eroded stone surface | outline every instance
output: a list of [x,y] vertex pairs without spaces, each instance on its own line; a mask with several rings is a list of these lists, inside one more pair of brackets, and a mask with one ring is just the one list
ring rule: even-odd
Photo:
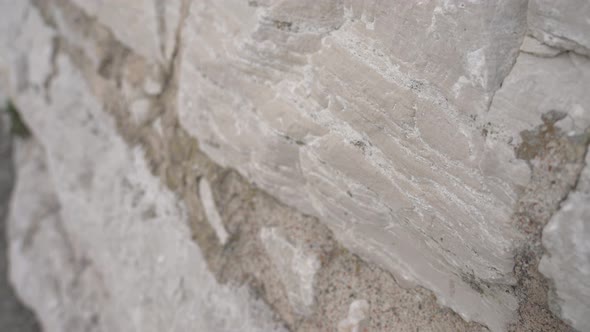
[[40,328],[35,315],[25,306],[15,293],[8,277],[10,266],[8,255],[9,238],[7,228],[7,219],[11,195],[15,181],[15,171],[13,163],[12,142],[11,132],[15,129],[11,123],[10,114],[6,114],[8,106],[6,97],[0,89],[0,205],[0,330],[7,331],[38,332]]
[[[59,38],[55,61],[27,53],[24,49],[51,44],[52,29],[45,26],[36,46],[29,35],[20,36],[17,44],[11,44],[10,59],[28,66],[29,62],[37,62],[46,67],[39,79],[8,65],[11,93],[37,138],[44,143],[49,170],[30,175],[32,183],[36,177],[51,178],[66,214],[82,218],[62,218],[70,237],[78,244],[74,253],[93,263],[85,269],[97,271],[110,294],[104,306],[97,305],[98,316],[81,303],[78,311],[64,309],[65,316],[54,317],[55,312],[43,311],[44,297],[29,299],[36,311],[44,314],[43,319],[63,326],[78,315],[77,321],[101,329],[103,325],[95,318],[110,313],[113,325],[106,330],[160,329],[187,330],[187,323],[192,328],[215,331],[249,329],[248,313],[254,312],[252,324],[266,331],[277,324],[269,320],[265,306],[248,296],[244,288],[218,285],[207,276],[210,268],[224,284],[236,282],[253,291],[256,298],[266,301],[293,330],[311,331],[336,329],[357,291],[374,302],[373,309],[383,312],[370,322],[374,330],[395,326],[402,331],[412,331],[418,326],[466,331],[480,330],[481,326],[467,323],[451,311],[441,308],[426,289],[402,289],[387,272],[363,262],[336,244],[330,232],[316,220],[283,206],[267,195],[256,190],[234,173],[215,165],[196,149],[196,144],[174,124],[174,109],[170,108],[155,121],[147,124],[136,120],[130,106],[138,94],[134,88],[144,89],[149,76],[106,75],[94,65],[97,57],[110,55],[108,51],[81,57],[79,52],[93,50],[93,42],[110,44],[113,48],[122,47],[100,35],[87,40],[76,37],[77,31],[88,31],[88,25],[73,30],[68,24],[91,23],[63,1],[44,2],[41,12],[49,22],[62,18],[55,28],[72,32]],[[262,226],[282,229],[294,240],[292,244],[319,258],[324,267],[318,289],[311,294],[319,300],[307,318],[302,318],[287,300],[287,290],[267,255],[259,235]],[[213,195],[222,195],[218,209],[230,235],[228,244],[222,248],[206,218],[198,188],[199,173],[211,179]],[[28,269],[44,271],[53,277],[62,273],[43,263],[48,251],[16,251],[15,255]],[[171,195],[152,178],[143,161],[144,156],[139,145],[144,147],[152,171],[179,196]],[[116,62],[150,69],[134,56],[120,52]],[[71,296],[64,284],[64,303],[76,304],[76,300],[84,301],[85,296]],[[130,145],[136,148],[125,148],[113,127],[114,122]],[[199,249],[194,243],[202,247],[208,267],[201,265]],[[31,6],[28,11],[36,15],[32,23],[39,24],[38,10]],[[187,243],[185,229],[191,225],[193,240]],[[18,289],[27,288],[20,277],[14,277]],[[30,190],[23,190],[26,197],[14,198],[16,202],[29,200]],[[51,242],[40,241],[35,249],[51,247]],[[183,201],[187,203],[189,222],[182,212]],[[25,225],[36,224],[40,219],[28,220],[20,220]],[[22,82],[23,90],[15,88],[15,78]],[[48,223],[47,237],[56,232]],[[398,312],[413,319],[399,320]],[[190,280],[175,284],[183,275]],[[39,84],[51,75],[50,84]],[[28,280],[40,287],[43,281]],[[130,86],[120,92],[119,84]],[[114,114],[115,121],[104,113]],[[103,102],[100,108],[95,97]],[[353,266],[357,273],[349,273]],[[176,326],[165,326],[172,321]]]
[[[485,329],[440,308],[426,289],[403,290],[388,273],[359,259],[339,246],[332,237],[361,257],[394,273],[398,280],[415,282],[434,292],[439,302],[456,310],[463,318],[483,323],[493,330],[568,330],[546,310],[546,285],[533,275],[541,249],[535,244],[541,229],[576,180],[587,144],[583,133],[588,124],[588,59],[523,37],[527,28],[527,1],[398,3],[340,1],[205,1],[167,2],[165,11],[158,2],[120,2],[120,12],[109,2],[50,0],[1,4],[14,12],[14,33],[2,35],[2,48],[10,50],[0,63],[11,92],[45,150],[54,189],[67,214],[60,217],[79,246],[75,252],[93,257],[93,266],[122,308],[122,329],[134,326],[161,328],[174,316],[180,327],[190,318],[213,330],[231,329],[237,321],[264,312],[260,322],[274,326],[268,308],[291,330],[335,330],[356,299],[368,299],[371,330],[447,329],[460,331]],[[213,291],[195,294],[186,303],[166,297],[167,279],[197,273],[195,285],[206,285]],[[127,285],[137,292],[163,282],[150,294],[159,301],[131,301]],[[301,212],[284,207],[223,166],[237,169],[247,180]],[[71,217],[89,209],[98,213],[75,225]],[[117,285],[107,276],[114,271],[130,276]],[[318,257],[311,270],[292,263]],[[120,262],[125,256],[136,265],[132,270]],[[211,190],[203,190],[198,179],[207,179]],[[87,223],[95,238],[81,231]],[[145,277],[145,271],[157,271],[155,278]],[[117,243],[106,236],[119,235]]]
[[590,36],[587,31],[590,31],[590,3],[585,0],[570,0],[562,1],[540,0],[529,0],[528,23],[531,31],[535,37],[547,44],[562,49],[571,50],[584,55],[590,55]]
[[543,57],[553,57],[565,51],[555,48],[551,47],[543,43],[537,39],[531,36],[526,36],[521,46],[521,51],[527,53],[538,56]]
[[[136,200],[136,205],[123,204],[122,209],[89,193],[83,198],[84,188],[56,188],[63,191],[56,193],[53,182],[55,178],[46,164],[44,152],[36,142],[31,142],[26,146],[19,146],[19,160],[20,180],[13,202],[11,218],[11,258],[13,262],[11,278],[22,296],[38,313],[46,331],[159,331],[163,330],[184,331],[192,329],[218,331],[282,331],[280,324],[274,323],[265,306],[252,300],[246,290],[219,286],[211,276],[182,225],[163,229],[162,223],[182,221],[182,213],[165,192],[160,192],[155,182],[150,189],[143,180],[139,187],[133,178],[115,176],[112,181],[100,181],[104,189],[110,188],[113,199]],[[109,218],[125,215],[127,220],[140,220],[133,214],[140,214],[153,203],[156,215],[142,219],[143,223],[124,223]],[[103,209],[102,203],[111,207],[110,215],[95,213],[88,217],[81,215],[97,208]],[[141,151],[135,154],[139,168],[132,170],[134,176],[141,176]],[[83,202],[71,203],[72,195],[77,196]],[[153,194],[159,198],[156,204],[149,199]],[[126,236],[128,240],[119,239],[117,230]],[[144,259],[146,252],[152,259]]]
[[562,203],[560,211],[554,215],[552,219],[545,228],[543,234],[543,244],[548,252],[543,257],[539,269],[546,276],[552,280],[554,291],[550,297],[552,310],[569,322],[575,328],[580,331],[590,330],[590,319],[588,315],[590,306],[590,245],[590,191],[590,153],[586,159],[586,167],[582,174],[575,191],[568,196],[567,200]]
[[17,145],[15,163],[19,171],[19,180],[13,196],[9,226],[11,271],[10,277],[24,301],[35,310],[41,321],[44,331],[74,331],[78,330],[93,331],[110,329],[117,331],[119,327],[113,323],[112,313],[107,310],[108,290],[92,265],[88,258],[78,256],[79,251],[64,227],[62,218],[60,214],[61,206],[53,185],[51,176],[48,171],[43,148],[36,142],[21,143]]
[[[246,289],[219,285],[209,271],[199,249],[192,240],[186,221],[185,207],[150,174],[141,149],[129,149],[116,132],[113,121],[107,117],[68,58],[59,55],[55,60],[58,71],[48,89],[49,99],[37,93],[35,84],[43,84],[42,71],[21,77],[28,83],[23,90],[12,90],[25,119],[31,126],[37,138],[45,144],[46,158],[38,146],[33,156],[18,167],[22,173],[11,211],[11,257],[17,263],[12,270],[12,280],[27,301],[39,314],[47,331],[70,331],[91,330],[110,331],[215,330],[224,331],[247,330],[256,331],[283,330],[282,324],[273,321],[272,314],[264,304],[251,297]],[[32,23],[25,23],[24,28],[36,27],[19,39],[25,44],[43,49],[43,45],[51,44],[51,38],[35,38],[48,30],[34,8],[29,8]],[[27,63],[44,64],[49,71],[51,58],[40,52],[30,54]],[[29,203],[40,210],[29,209]]]
[[171,58],[176,46],[176,35],[179,23],[183,13],[183,0],[169,0],[165,1],[151,0],[132,0],[128,1],[114,0],[103,1],[87,0],[73,0],[72,2],[84,9],[90,17],[94,18],[109,28],[117,38],[143,56],[149,59],[164,63]]
[[[204,2],[193,3],[183,33],[179,110],[182,127],[198,138],[204,151],[219,163],[237,168],[241,173],[283,201],[324,220],[347,247],[436,292],[443,302],[470,318],[499,328],[512,319],[517,303],[502,287],[485,293],[466,279],[507,286],[515,282],[512,274],[514,249],[522,238],[511,223],[511,215],[520,190],[530,181],[527,163],[517,159],[508,140],[498,143],[487,140],[482,131],[488,103],[516,59],[526,27],[526,6],[521,2],[496,2],[494,11],[484,3],[453,4],[379,5],[380,9],[328,1],[298,6],[285,2],[249,6],[241,2],[222,5]],[[541,120],[539,109],[518,111],[527,117],[526,128]],[[466,16],[466,12],[478,13],[480,26]],[[395,19],[401,16],[412,18],[412,24],[403,24]],[[581,105],[588,103],[576,93]],[[230,38],[225,31],[236,31]],[[516,140],[519,132],[509,134]],[[452,45],[460,54],[448,49]]]

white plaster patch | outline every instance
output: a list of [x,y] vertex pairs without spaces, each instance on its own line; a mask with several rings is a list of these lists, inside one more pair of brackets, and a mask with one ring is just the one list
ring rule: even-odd
[[310,307],[313,303],[314,297],[313,283],[315,274],[320,267],[320,263],[316,256],[307,254],[300,248],[290,243],[281,233],[279,229],[275,228],[263,228],[260,232],[260,237],[263,243],[267,253],[276,267],[287,292],[289,300],[291,303],[300,314],[308,314]]
[[370,307],[368,301],[364,300],[355,300],[350,304],[347,318],[340,321],[338,325],[338,332],[368,332],[369,324],[370,320],[369,313]]
[[147,94],[155,96],[163,91],[163,87],[161,83],[159,81],[152,77],[148,76],[145,81],[144,84],[144,90]]
[[462,89],[467,85],[471,85],[473,83],[464,76],[461,76],[455,83],[452,87],[451,89],[455,98],[459,97],[460,94]]
[[486,61],[484,49],[480,48],[467,54],[467,68],[469,72],[470,77],[473,83],[485,88],[487,84],[487,78]]
[[142,98],[135,100],[131,103],[130,107],[130,111],[133,119],[136,124],[139,124],[146,120],[151,106],[150,100],[145,98]]

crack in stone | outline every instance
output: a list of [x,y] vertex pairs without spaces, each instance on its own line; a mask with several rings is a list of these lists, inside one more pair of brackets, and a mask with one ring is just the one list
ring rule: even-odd
[[50,57],[50,72],[45,79],[43,83],[45,93],[45,97],[50,104],[51,100],[50,91],[54,78],[59,74],[59,67],[56,62],[60,47],[60,41],[58,37],[53,37],[51,45],[52,49]]
[[[582,57],[584,57],[590,59],[590,55],[585,53],[581,53],[573,49],[566,48],[555,45],[551,45],[546,43],[537,36],[534,32],[535,31],[529,31],[531,32],[528,36],[535,39],[537,41],[541,44],[548,47],[554,49],[559,50],[562,52],[558,54],[561,54],[567,52],[571,52]],[[566,37],[557,36],[555,36],[559,38],[567,41],[578,46],[583,49],[587,49],[586,48],[575,41],[572,40]],[[532,53],[524,52],[530,54],[534,55],[536,54]],[[590,53],[590,49],[588,52]]]

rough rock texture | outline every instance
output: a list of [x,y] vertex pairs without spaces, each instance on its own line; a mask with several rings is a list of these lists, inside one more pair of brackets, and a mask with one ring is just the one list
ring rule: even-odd
[[590,60],[588,56],[590,17],[585,1],[552,2],[531,0],[390,2],[318,0],[249,1],[243,0],[107,1],[73,0],[0,1],[1,35],[0,79],[35,137],[17,145],[18,182],[10,214],[12,279],[22,297],[36,312],[47,331],[275,330],[382,330],[523,331],[588,330],[590,260],[586,241],[589,200],[583,170],[590,136]]
[[563,49],[571,50],[581,54],[590,55],[590,38],[588,31],[590,12],[590,2],[583,0],[570,0],[557,2],[549,0],[530,0],[528,20],[531,34],[547,45]]
[[6,101],[0,91],[0,103],[4,104],[0,109],[0,220],[0,331],[39,332],[39,327],[33,313],[28,308],[24,307],[17,297],[8,277],[9,265],[7,250],[8,237],[6,233],[7,225],[6,219],[8,212],[8,206],[10,202],[10,195],[12,191],[15,179],[12,158],[11,138],[10,134],[11,128],[8,114],[4,113],[6,110]]
[[539,267],[540,271],[554,282],[554,288],[550,296],[550,304],[553,310],[559,313],[563,318],[581,331],[590,330],[590,318],[587,310],[590,305],[590,240],[590,185],[590,153],[586,159],[586,166],[574,190],[562,204],[561,209],[552,218],[543,231],[543,244],[548,252],[543,257]]

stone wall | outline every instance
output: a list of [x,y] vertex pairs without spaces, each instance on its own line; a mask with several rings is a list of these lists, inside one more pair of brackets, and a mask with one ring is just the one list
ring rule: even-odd
[[590,330],[590,174],[587,151],[590,140],[590,4],[583,0],[552,1],[530,0],[388,2],[344,0],[174,0],[168,1],[0,0],[0,82],[33,135],[15,142],[16,185],[9,218],[11,277],[22,300],[34,309],[46,331],[363,331],[450,331],[549,331]]
[[[39,332],[39,327],[35,318],[31,311],[24,307],[17,297],[8,277],[9,271],[9,262],[7,252],[8,243],[7,228],[7,217],[11,194],[14,184],[15,177],[12,156],[12,140],[10,132],[16,133],[19,131],[12,125],[5,105],[0,108],[0,222],[0,331]],[[5,96],[0,93],[0,103],[6,103]]]

